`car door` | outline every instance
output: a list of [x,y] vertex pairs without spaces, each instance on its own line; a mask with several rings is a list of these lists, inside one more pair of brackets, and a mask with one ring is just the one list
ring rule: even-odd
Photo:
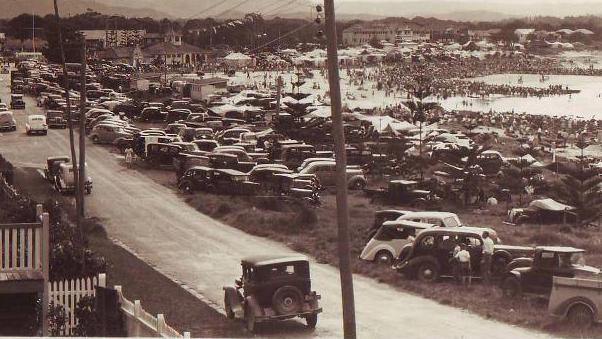
[[524,292],[531,293],[544,294],[551,290],[552,286],[554,271],[558,266],[558,257],[552,252],[542,252],[540,256],[532,266],[532,268],[522,274],[523,282],[523,288]]

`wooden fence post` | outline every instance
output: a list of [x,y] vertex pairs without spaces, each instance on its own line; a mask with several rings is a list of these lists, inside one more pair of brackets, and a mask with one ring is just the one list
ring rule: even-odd
[[138,337],[142,336],[141,335],[141,329],[142,325],[140,324],[141,312],[142,309],[140,300],[134,300],[134,319],[135,317],[134,335],[132,336]]
[[187,331],[183,333],[183,337],[186,338],[190,338],[190,334],[191,336],[190,332]]
[[165,322],[164,315],[162,314],[157,314],[157,329],[156,329],[159,336],[163,336],[163,333],[165,329]]
[[100,273],[98,277],[98,286],[101,287],[106,287],[106,273]]
[[42,250],[42,269],[43,283],[44,289],[42,299],[42,336],[49,336],[48,327],[48,319],[49,297],[49,289],[48,285],[49,281],[49,255],[50,251],[49,246],[49,213],[42,213],[42,242],[41,246]]

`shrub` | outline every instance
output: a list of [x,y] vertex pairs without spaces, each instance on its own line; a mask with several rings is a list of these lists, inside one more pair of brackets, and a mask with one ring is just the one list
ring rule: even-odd
[[230,205],[226,203],[221,203],[215,211],[214,214],[215,217],[222,217],[230,213],[231,213],[231,209]]

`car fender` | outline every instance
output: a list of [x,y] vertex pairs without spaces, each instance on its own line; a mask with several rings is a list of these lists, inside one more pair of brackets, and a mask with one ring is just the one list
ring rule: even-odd
[[511,262],[513,258],[512,255],[508,251],[504,250],[498,250],[494,251],[492,258],[494,262],[497,259],[499,259],[503,258],[507,263],[507,264]]
[[594,302],[589,299],[585,297],[579,296],[575,296],[577,297],[570,298],[562,302],[556,309],[552,310],[552,314],[563,317],[563,318],[567,316],[569,311],[573,306],[578,305],[583,305],[592,311],[592,313],[594,316],[594,320],[598,318],[598,310]]
[[[366,253],[362,253],[360,257],[365,260],[371,261],[375,260],[375,257],[377,253],[383,250],[390,252],[393,258],[397,258],[397,254],[394,248],[388,244],[381,243],[381,244],[376,245],[371,247]],[[366,247],[369,245],[371,244],[367,244]]]
[[408,262],[407,260],[407,264],[405,267],[404,271],[408,272],[409,274],[413,276],[416,272],[420,265],[426,262],[430,262],[433,263],[439,267],[440,266],[438,262],[435,257],[429,256],[421,256],[410,259]]
[[232,286],[226,286],[222,288],[224,289],[225,297],[229,302],[236,316],[237,315],[241,315],[244,313],[243,306],[243,298],[239,291],[234,287]]

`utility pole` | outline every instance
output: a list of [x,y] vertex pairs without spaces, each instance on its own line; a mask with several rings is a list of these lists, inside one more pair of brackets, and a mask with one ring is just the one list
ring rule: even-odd
[[[63,70],[64,84],[65,95],[67,110],[67,116],[69,131],[69,139],[71,159],[73,166],[74,183],[76,188],[80,185],[76,152],[75,150],[74,137],[72,122],[72,115],[69,90],[69,79],[66,64],[62,33],[62,27],[58,9],[57,0],[54,0],[54,6],[55,16],[57,23],[60,52]],[[76,212],[79,212],[80,208],[80,201],[79,196],[77,193],[75,197],[76,207]],[[81,224],[77,220],[78,228],[81,228]]]
[[82,225],[85,217],[84,192],[86,180],[86,168],[85,163],[86,159],[85,148],[85,124],[86,120],[85,118],[86,100],[87,102],[86,93],[86,71],[87,67],[86,50],[86,43],[85,38],[82,34],[82,52],[80,90],[80,101],[79,124],[79,172],[80,184],[78,187],[78,193],[80,201],[78,213],[77,213],[80,225]]
[[356,328],[353,283],[350,261],[350,240],[348,226],[349,216],[348,211],[346,169],[346,151],[341,108],[340,83],[338,64],[337,37],[334,7],[334,0],[324,0],[326,26],[329,88],[331,100],[331,107],[336,159],[336,183],[337,191],[336,195],[337,211],[339,264],[342,296],[344,331],[344,337],[350,339],[356,338]]
[[276,82],[277,95],[276,98],[276,118],[279,123],[280,121],[280,114],[281,108],[280,110],[281,101],[282,81],[282,77],[280,76],[278,76]]

